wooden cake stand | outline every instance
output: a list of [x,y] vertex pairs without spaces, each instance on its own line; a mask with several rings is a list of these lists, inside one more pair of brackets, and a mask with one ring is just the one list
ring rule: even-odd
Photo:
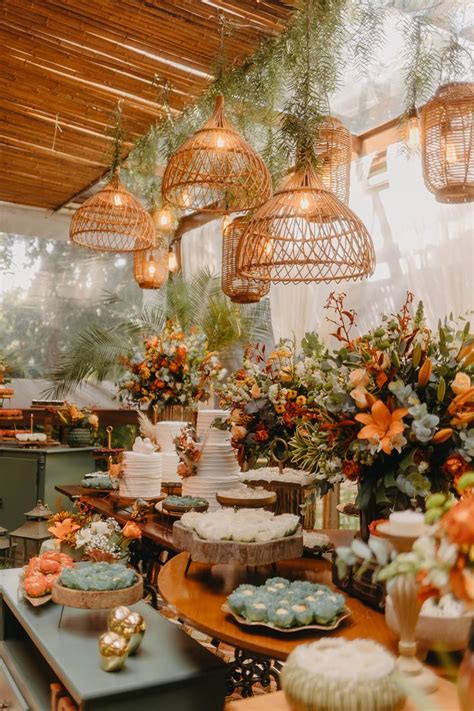
[[247,568],[273,564],[281,560],[300,558],[303,554],[303,535],[301,526],[299,526],[295,534],[270,541],[246,543],[233,541],[211,541],[200,538],[195,532],[186,527],[178,520],[173,526],[173,541],[178,548],[189,552],[189,558],[185,573],[186,576],[191,562],[203,563],[212,565],[221,564],[239,565]]

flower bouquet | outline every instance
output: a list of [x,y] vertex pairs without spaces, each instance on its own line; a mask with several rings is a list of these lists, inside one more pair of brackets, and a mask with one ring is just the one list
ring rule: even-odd
[[141,538],[141,530],[134,521],[128,521],[123,528],[114,518],[103,519],[100,515],[93,515],[83,512],[77,513],[61,512],[51,517],[48,529],[57,540],[70,552],[75,553],[76,557],[85,558],[98,562],[117,562],[129,558],[129,547],[132,540]]
[[246,350],[242,368],[233,373],[227,382],[219,390],[221,406],[231,410],[230,419],[223,425],[230,429],[232,445],[236,448],[239,464],[253,469],[259,459],[267,462],[289,459],[287,444],[295,434],[298,425],[304,422],[310,422],[314,419],[317,407],[315,401],[302,376],[301,359],[295,355],[294,345],[289,341],[281,341],[276,349],[266,356],[264,347],[250,347]]
[[144,352],[132,358],[125,357],[121,360],[129,372],[128,376],[119,383],[119,399],[137,405],[156,407],[160,410],[170,407],[197,408],[198,402],[207,400],[210,396],[211,385],[222,376],[224,371],[216,353],[208,350],[206,337],[195,328],[186,336],[173,321],[168,321],[162,335],[144,340]]
[[75,404],[66,402],[61,408],[54,409],[54,412],[66,429],[66,442],[69,446],[74,447],[89,446],[91,443],[91,434],[97,433],[99,425],[99,417],[89,408],[85,408],[79,409]]
[[447,319],[433,332],[425,325],[422,302],[412,314],[413,295],[409,293],[400,313],[382,316],[381,324],[362,336],[354,337],[351,332],[356,320],[356,314],[344,306],[344,294],[330,296],[326,307],[331,313],[329,319],[336,327],[334,334],[340,344],[339,349],[319,351],[305,360],[306,384],[318,406],[310,421],[301,425],[290,443],[291,457],[301,468],[315,473],[321,495],[325,493],[337,482],[347,479],[358,483],[357,505],[367,521],[386,516],[389,511],[421,506],[432,492],[448,492],[468,467],[474,453],[474,388],[470,380],[474,365],[474,342],[469,323]]

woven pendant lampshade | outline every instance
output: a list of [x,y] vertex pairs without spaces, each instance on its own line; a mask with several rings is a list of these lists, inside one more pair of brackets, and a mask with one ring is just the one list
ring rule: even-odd
[[80,246],[104,252],[130,252],[149,248],[153,243],[155,235],[155,228],[151,217],[134,196],[125,189],[120,180],[118,173],[115,173],[109,183],[101,190],[89,198],[76,211],[71,221],[70,230],[70,240]]
[[237,272],[236,265],[237,248],[241,238],[249,222],[249,216],[243,216],[235,219],[223,229],[221,282],[222,290],[234,303],[254,303],[258,302],[269,292],[270,286],[269,281],[263,281],[239,276]]
[[134,252],[134,277],[140,287],[146,289],[158,289],[164,285],[168,277],[168,244],[166,236],[159,228],[160,224],[160,211],[157,210],[152,213],[152,218],[156,228],[155,243],[151,248],[144,250]]
[[320,177],[325,188],[331,191],[343,202],[347,204],[349,199],[351,160],[352,141],[350,132],[339,119],[328,115],[322,120],[315,144],[315,151],[320,163]]
[[433,98],[421,109],[421,143],[423,174],[426,186],[435,196],[438,202],[457,203],[474,201],[474,83],[465,83],[451,83],[440,87]]
[[203,127],[197,131],[176,151],[167,164],[162,181],[162,196],[164,201],[177,208],[219,213],[242,212],[256,208],[265,202],[271,195],[271,178],[268,170],[261,158],[223,116],[223,96],[217,96],[215,112]]
[[321,180],[309,166],[295,172],[287,178],[282,188],[264,205],[255,213],[241,239],[237,255],[237,270],[242,276],[285,283],[336,282],[361,279],[373,273],[375,266],[375,259],[372,241],[364,225],[358,217],[332,193],[325,189]]

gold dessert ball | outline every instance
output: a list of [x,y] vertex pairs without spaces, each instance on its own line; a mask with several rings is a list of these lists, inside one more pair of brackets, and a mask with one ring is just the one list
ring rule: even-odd
[[121,634],[120,629],[116,629],[116,627],[119,627],[131,612],[131,610],[126,605],[122,605],[115,608],[109,613],[108,620],[108,629],[117,633]]
[[128,641],[125,637],[110,631],[102,634],[99,640],[99,650],[102,656],[120,656],[128,653],[128,648],[129,646]]

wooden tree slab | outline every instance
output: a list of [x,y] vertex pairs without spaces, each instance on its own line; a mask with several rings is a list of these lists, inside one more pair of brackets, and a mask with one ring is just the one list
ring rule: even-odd
[[212,564],[230,564],[246,566],[261,566],[284,560],[299,558],[303,556],[303,535],[301,526],[299,526],[295,534],[285,537],[266,542],[257,542],[247,543],[231,541],[211,541],[200,538],[195,532],[186,527],[178,520],[173,526],[173,540],[176,547],[190,553],[193,562]]

